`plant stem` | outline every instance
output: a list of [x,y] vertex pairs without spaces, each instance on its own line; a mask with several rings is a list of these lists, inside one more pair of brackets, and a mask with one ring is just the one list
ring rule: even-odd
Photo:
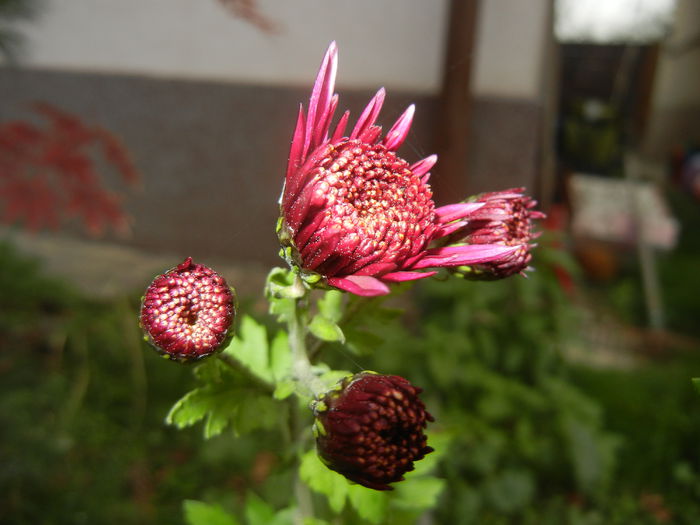
[[[292,369],[293,376],[297,384],[297,394],[302,401],[317,394],[314,387],[317,379],[312,371],[306,348],[307,322],[306,304],[308,295],[308,290],[300,297],[295,299],[293,311],[288,321],[288,330],[289,344],[293,362]],[[294,483],[294,493],[298,506],[298,511],[295,517],[295,525],[302,525],[306,518],[313,517],[313,504],[309,487],[300,479],[298,463]],[[294,442],[299,459],[304,451],[307,432],[307,425],[305,415],[301,413],[299,399],[291,398],[291,424]],[[303,286],[298,276],[296,286]]]

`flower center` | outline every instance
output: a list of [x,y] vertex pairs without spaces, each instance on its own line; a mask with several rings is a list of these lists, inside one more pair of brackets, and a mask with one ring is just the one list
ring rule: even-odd
[[305,231],[303,224],[295,240],[307,267],[330,276],[341,269],[348,272],[354,272],[373,262],[394,263],[411,256],[423,249],[434,227],[435,214],[430,187],[411,171],[407,162],[380,144],[368,144],[355,140],[348,140],[329,149],[327,155],[320,160],[311,184],[316,195],[324,199],[320,226],[312,232]]

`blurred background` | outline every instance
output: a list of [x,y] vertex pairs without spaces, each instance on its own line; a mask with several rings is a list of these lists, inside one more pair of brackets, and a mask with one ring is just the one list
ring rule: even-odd
[[177,431],[162,424],[168,409],[192,384],[191,369],[166,364],[145,349],[136,323],[139,295],[153,277],[188,256],[217,269],[237,288],[245,306],[264,315],[259,296],[268,267],[280,264],[274,228],[291,135],[300,101],[305,104],[321,58],[331,40],[339,42],[339,102],[356,116],[380,85],[389,91],[380,122],[389,126],[410,102],[417,105],[415,124],[401,153],[411,162],[436,151],[440,158],[431,180],[439,204],[480,192],[525,185],[547,214],[531,278],[484,284],[461,282],[447,290],[429,282],[416,287],[406,300],[414,336],[409,343],[390,331],[374,351],[353,357],[365,368],[405,375],[425,388],[428,405],[454,436],[451,456],[440,472],[447,482],[435,508],[421,518],[426,523],[700,523],[700,399],[690,380],[700,375],[700,234],[700,4],[694,0],[331,0],[149,0],[0,0],[0,514],[2,523],[181,523],[181,500],[191,498],[226,502],[231,508],[251,488],[273,503],[284,483],[273,438],[201,440],[200,430]]

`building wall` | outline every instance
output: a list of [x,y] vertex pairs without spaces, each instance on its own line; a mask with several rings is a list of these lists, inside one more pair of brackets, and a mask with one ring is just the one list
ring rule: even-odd
[[[672,33],[664,44],[660,53],[654,89],[652,107],[645,144],[646,152],[653,157],[666,158],[673,147],[686,145],[691,142],[700,143],[700,46],[697,41],[700,34],[700,3],[695,0],[678,0]],[[687,46],[694,40],[694,47]]]
[[[340,46],[339,90],[342,104],[356,116],[374,91],[382,84],[390,88],[381,121],[386,127],[413,101],[417,106],[415,125],[402,151],[410,162],[433,152],[447,0],[358,0],[353,3],[335,0],[258,1],[261,11],[280,24],[280,33],[270,36],[243,21],[227,16],[217,0],[119,0],[46,0],[47,10],[34,25],[26,25],[27,50],[22,69],[0,68],[0,120],[28,117],[27,102],[45,100],[104,127],[121,137],[143,175],[143,189],[125,202],[134,221],[132,237],[123,242],[157,251],[179,250],[200,257],[225,257],[239,261],[275,263],[277,245],[273,230],[292,129],[299,103],[308,101],[308,91],[327,43],[335,38]],[[533,188],[537,173],[542,111],[541,92],[543,33],[549,29],[541,17],[550,0],[526,0],[529,10],[507,0],[485,0],[480,11],[470,142],[470,191],[475,192],[525,185]],[[433,180],[440,184],[440,163],[433,171]]]

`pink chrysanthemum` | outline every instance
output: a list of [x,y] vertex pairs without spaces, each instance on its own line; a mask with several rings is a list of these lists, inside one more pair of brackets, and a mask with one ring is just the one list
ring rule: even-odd
[[513,247],[513,252],[499,259],[456,268],[456,272],[470,279],[483,280],[492,280],[501,279],[519,273],[524,275],[532,258],[531,250],[535,245],[529,242],[540,235],[532,232],[532,221],[546,217],[543,213],[533,209],[538,202],[524,194],[525,188],[514,188],[506,190],[481,194],[473,200],[484,205],[474,212],[466,224],[450,236],[451,243],[467,243],[471,245],[488,244],[497,244]]
[[316,441],[319,455],[328,467],[354,482],[376,490],[392,490],[390,484],[404,479],[404,474],[414,469],[414,463],[434,450],[428,446],[424,430],[428,422],[434,420],[418,396],[422,390],[400,376],[382,375],[371,372],[362,372],[342,380],[338,387],[327,393],[314,404]]
[[468,265],[497,260],[511,253],[513,248],[500,245],[450,246],[431,248],[431,243],[448,235],[466,224],[465,219],[484,204],[478,203],[460,203],[436,208],[428,182],[429,171],[438,159],[434,154],[411,165],[395,153],[408,135],[414,111],[412,104],[381,139],[381,128],[375,124],[385,96],[384,90],[380,89],[364,110],[349,135],[345,134],[350,112],[344,113],[331,133],[331,123],[339,99],[334,90],[337,62],[337,46],[332,42],[326,54],[312,91],[307,116],[301,106],[292,142],[284,189],[281,199],[281,219],[278,230],[284,256],[290,265],[300,268],[302,276],[309,282],[324,280],[325,284],[359,295],[371,296],[389,293],[387,283],[421,279],[435,274],[439,267]]
[[221,276],[206,266],[194,263],[189,256],[183,263],[163,274],[156,277],[146,291],[142,302],[140,322],[148,340],[158,352],[167,358],[182,362],[196,361],[221,350],[232,334],[230,330],[235,316],[235,298],[232,290]]

